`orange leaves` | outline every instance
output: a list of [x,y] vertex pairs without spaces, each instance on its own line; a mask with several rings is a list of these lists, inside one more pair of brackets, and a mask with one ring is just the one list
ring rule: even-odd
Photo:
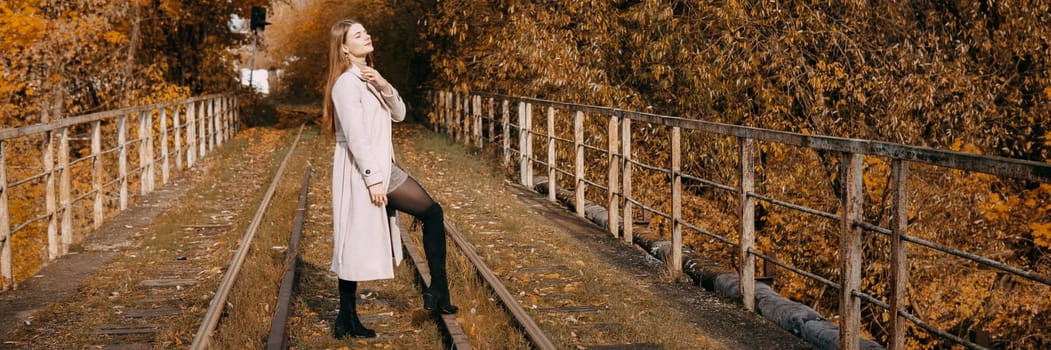
[[848,77],[843,68],[843,64],[839,62],[826,63],[825,61],[819,61],[816,66],[817,70],[810,78],[808,82],[811,88],[815,90],[815,93],[823,93],[827,91],[835,90],[841,88],[843,81]]
[[966,143],[961,139],[956,139],[948,148],[954,151],[967,153],[978,154],[982,154],[981,149],[974,145],[970,143]]
[[[131,99],[140,94],[135,90],[150,83],[135,77],[136,63],[140,58],[148,65],[166,60],[166,54],[141,50],[152,40],[167,42],[165,37],[139,35],[135,25],[137,12],[129,4],[95,1],[67,2],[39,1],[8,2],[0,5],[0,51],[4,52],[4,75],[0,80],[0,101],[11,103],[2,107],[3,113],[16,117],[15,124],[39,122],[42,108],[48,119],[56,119],[97,109],[103,106],[114,108],[121,107],[121,103],[135,104]],[[170,27],[163,23],[164,18],[159,17],[151,22],[156,27]],[[168,74],[150,75],[154,82],[172,77]],[[149,6],[152,2],[136,2],[132,5]],[[148,58],[134,57],[137,52]],[[137,34],[139,39],[133,42]]]
[[989,197],[989,202],[986,203],[985,214],[985,219],[991,221],[1005,220],[1010,219],[1011,215],[1010,214],[1011,207],[1017,206],[1018,202],[1018,198],[1013,195],[1005,200],[1000,197],[1000,194],[992,193]]
[[[5,55],[16,55],[44,35],[46,22],[37,8],[23,4],[19,6],[16,4],[7,4],[6,2],[0,5],[0,51],[5,52]],[[14,7],[9,7],[12,5],[17,5]]]
[[1044,247],[1051,248],[1051,222],[1036,222],[1028,224],[1030,229],[1031,229],[1031,233],[1036,244]]
[[[992,294],[992,286],[996,279],[995,273],[988,271],[980,271],[959,266],[954,273],[923,284],[912,295],[914,305],[924,305],[916,308],[920,317],[941,329],[946,329],[967,319],[984,316],[980,313],[986,301]],[[938,307],[942,305],[953,305],[953,307]]]
[[[994,193],[989,196],[989,200],[985,202],[981,208],[984,212],[984,218],[994,224],[1007,227],[1022,227],[1031,237],[1033,243],[1046,249],[1051,247],[1051,184],[1042,184],[1034,190],[1023,190],[1020,194],[1012,194],[1004,196]],[[1022,217],[1029,219],[1022,221],[1016,219]]]
[[123,33],[115,31],[108,31],[104,33],[103,37],[107,43],[116,45],[117,44],[122,44],[126,43],[128,39],[127,36]]

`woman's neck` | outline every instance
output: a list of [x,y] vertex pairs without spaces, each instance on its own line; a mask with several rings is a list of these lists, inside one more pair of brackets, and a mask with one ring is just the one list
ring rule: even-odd
[[356,57],[351,57],[351,63],[356,66],[360,67],[364,67],[368,66],[365,58],[363,57],[360,58]]

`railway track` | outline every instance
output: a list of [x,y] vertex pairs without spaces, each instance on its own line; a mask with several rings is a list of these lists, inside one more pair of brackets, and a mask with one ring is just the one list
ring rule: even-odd
[[[462,256],[469,264],[470,273],[478,276],[486,289],[496,296],[496,301],[532,349],[556,349],[561,347],[539,325],[538,321],[527,311],[503,282],[459,231],[454,223],[446,221],[446,229],[450,246],[450,259],[453,254]],[[289,340],[286,326],[293,315],[291,304],[297,289],[294,285],[299,241],[305,223],[304,212],[308,208],[307,197],[311,172],[307,171],[300,193],[300,200],[289,244],[287,263],[284,276],[267,343],[268,350],[288,348]],[[431,315],[443,335],[446,348],[469,349],[475,348],[455,315]],[[414,243],[409,230],[403,228],[401,232],[408,261],[417,275],[417,289],[421,291],[429,287],[431,278],[421,249]],[[604,306],[575,306],[546,308],[533,313],[542,317],[559,318],[574,314],[603,312]],[[647,344],[601,345],[589,346],[574,342],[576,348],[611,349],[643,349],[656,348]],[[567,268],[560,265],[524,268],[517,271],[522,275],[540,274],[539,280],[544,280],[543,273]],[[607,329],[618,326],[600,322],[594,328]],[[561,283],[562,278],[546,283]],[[460,312],[472,312],[463,308]],[[363,319],[371,316],[363,313]]]
[[[528,342],[531,348],[546,350],[559,348],[522,306],[494,272],[487,265],[481,256],[476,253],[472,245],[464,238],[453,224],[446,223],[447,236],[456,249],[453,253],[462,255],[469,261],[473,270],[481,279],[486,287],[498,297],[500,304],[512,319],[514,325]],[[307,207],[307,192],[312,171],[308,171],[305,177],[289,246],[286,271],[283,277],[279,297],[272,321],[266,349],[276,350],[288,348],[289,342],[286,327],[291,315],[289,311],[295,289],[295,267],[300,239],[304,224],[303,213]],[[446,347],[461,350],[468,350],[473,348],[470,340],[457,320],[456,315],[436,315],[431,316],[443,333]],[[417,275],[418,286],[421,291],[426,289],[431,284],[431,277],[424,257],[407,230],[403,229],[401,233],[405,251]],[[637,344],[627,344],[621,346],[611,345],[584,347],[595,349],[648,349],[657,347]],[[596,311],[591,308],[570,307],[559,310],[546,310],[550,312],[581,312]],[[554,268],[527,269],[523,272],[542,272],[565,267],[552,267]]]
[[[489,268],[482,257],[477,254],[472,246],[453,224],[446,222],[446,228],[450,243],[456,248],[449,253],[461,255],[470,262],[471,273],[477,274],[484,283],[484,287],[496,295],[499,303],[511,319],[514,326],[529,343],[529,348],[546,350],[560,348],[525,309],[499,277]],[[435,315],[431,317],[443,333],[446,348],[466,350],[475,348],[455,315]],[[292,294],[283,292],[297,290],[292,286],[283,284],[281,298],[278,303],[278,309],[273,320],[267,349],[283,349],[287,347],[287,337],[282,332],[290,314],[281,312],[290,301]],[[418,288],[421,292],[431,284],[431,277],[424,257],[410,235],[409,230],[403,229],[401,233],[406,255],[417,275]],[[601,311],[604,307],[578,306],[551,308],[540,310],[540,314],[550,317],[563,317],[568,314],[583,313],[591,313]],[[603,350],[632,349],[657,349],[661,348],[651,344],[578,345],[574,344],[576,348]],[[520,269],[523,275],[547,272],[564,269],[565,266],[542,267]],[[607,329],[619,326],[614,324],[600,322],[590,326]],[[297,214],[297,224],[293,231],[293,237],[297,236],[296,232],[302,231],[302,222]],[[287,274],[284,280],[290,285],[294,279]],[[289,247],[299,246],[294,238]],[[306,208],[305,204],[301,202],[299,208]],[[294,262],[296,257],[290,257],[288,261]],[[305,198],[305,186],[301,201]],[[290,267],[288,271],[294,271],[294,267]],[[290,248],[290,253],[297,251]]]
[[213,298],[190,347],[192,349],[207,349],[214,331],[227,303],[227,298],[237,279],[240,270],[246,258],[256,232],[280,182],[288,163],[296,148],[302,135],[303,127],[302,125],[289,150],[283,159],[274,176],[267,191],[242,239],[235,255],[224,275],[223,279]]
[[[313,173],[312,167],[306,172],[300,192],[299,200],[291,235],[285,269],[266,346],[270,350],[288,349],[289,345],[287,330],[295,285],[295,276],[297,257],[305,221],[304,214],[308,206],[307,197],[311,177]],[[496,292],[511,314],[515,316],[515,322],[528,336],[537,349],[555,349],[555,347],[543,332],[517,303],[479,256],[472,251],[469,245],[452,225],[446,225],[448,233],[461,253],[468,257],[477,273],[485,279],[487,286]],[[441,329],[450,348],[461,350],[470,350],[472,346],[455,315],[434,315],[435,321]],[[431,277],[424,257],[409,235],[408,230],[400,230],[403,236],[404,248],[417,274],[420,290],[428,288],[431,282]],[[208,326],[208,318],[202,324],[202,331]],[[214,314],[221,315],[222,308],[217,308]],[[203,343],[199,348],[205,348],[207,344]]]
[[[212,337],[223,316],[228,303],[227,299],[237,282],[238,273],[242,268],[250,246],[284,173],[288,162],[293,154],[302,132],[302,127],[277,170],[268,188],[225,273],[222,282],[214,294],[194,337],[190,349],[205,349],[210,348]],[[296,287],[296,266],[305,220],[305,212],[308,207],[308,194],[313,168],[309,167],[305,174],[299,193],[299,201],[296,211],[286,257],[284,272],[281,277],[281,284],[266,343],[267,349],[285,349],[289,348],[288,328],[289,318],[293,315],[292,304]],[[435,317],[439,327],[449,341],[449,347],[459,349],[472,349],[471,344],[453,315],[443,315]],[[405,247],[419,277],[420,287],[425,288],[430,284],[430,275],[423,257],[407,235],[407,230],[402,230],[406,243]],[[122,332],[111,332],[111,334],[131,334],[140,331],[144,334],[152,333],[156,328],[124,327]],[[189,279],[152,283],[156,286],[175,286],[178,290],[182,282],[191,283]],[[163,311],[144,312],[143,314],[159,314]],[[487,271],[483,264],[480,271]],[[128,346],[116,346],[123,349]],[[532,329],[539,329],[533,325]]]
[[[587,276],[592,270],[579,268],[579,256],[566,256],[564,252],[554,252],[550,243],[525,237],[513,238],[522,234],[492,219],[489,209],[467,207],[468,212],[459,211],[455,217],[447,215],[446,226],[448,236],[450,277],[454,284],[463,282],[459,288],[476,288],[461,277],[474,274],[486,292],[454,290],[454,303],[461,306],[460,314],[432,317],[444,336],[444,347],[458,349],[491,348],[555,349],[566,348],[606,350],[625,349],[660,349],[662,344],[669,344],[665,336],[639,333],[652,331],[631,323],[629,312],[652,312],[646,301],[641,308],[624,310],[620,303],[638,301],[633,297],[623,298],[617,293],[604,292],[588,286],[591,281],[605,277]],[[402,317],[406,310],[419,309],[419,305],[413,305],[419,294],[402,295],[392,302],[402,307],[362,310],[359,303],[359,312],[380,335],[380,339],[351,341],[377,347],[390,340],[391,332],[400,335],[398,327],[376,321]],[[402,229],[402,233],[408,260],[418,277],[417,291],[429,286],[430,278],[424,257],[409,230]],[[513,329],[511,337],[519,337],[524,340],[496,343],[491,341],[495,334],[487,334],[486,323],[506,324],[500,319],[510,319],[506,323]],[[391,294],[390,287],[373,289],[367,282],[361,294]],[[481,305],[476,316],[473,304],[484,303],[487,297],[500,315],[487,314],[491,309]],[[514,251],[511,266],[503,259],[492,260],[496,253]],[[459,199],[443,196],[447,210],[457,210]],[[653,266],[649,280],[658,279],[663,266]],[[687,334],[678,337],[687,341],[696,341],[705,337]],[[435,195],[449,190],[433,182]],[[330,218],[316,217],[319,226],[327,225]],[[459,226],[468,227],[468,236],[460,232]],[[333,347],[333,342],[313,345]],[[434,179],[420,172],[424,179]],[[323,283],[320,288],[334,288]],[[399,135],[407,139],[416,139],[411,136]],[[552,259],[552,254],[563,256]],[[514,201],[512,196],[503,199]]]

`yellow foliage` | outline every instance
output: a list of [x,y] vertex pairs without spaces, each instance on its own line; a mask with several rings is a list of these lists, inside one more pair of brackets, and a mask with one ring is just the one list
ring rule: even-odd
[[1051,222],[1047,222],[1043,223],[1030,223],[1031,233],[1034,238],[1035,243],[1038,245],[1051,248]]
[[[982,207],[985,213],[984,218],[992,223],[1006,226],[1019,225],[1023,226],[1036,245],[1045,248],[1051,248],[1051,184],[1042,184],[1035,189],[1022,191],[1018,194],[1007,195],[1005,199],[999,194],[994,193],[990,195],[988,200]],[[1028,223],[1017,221],[1019,217],[1029,218]]]
[[0,3],[0,39],[0,46],[7,56],[13,57],[40,39],[45,33],[46,21],[36,6],[24,2],[12,4],[7,2]]
[[985,212],[985,219],[992,221],[1009,219],[1009,211],[1012,206],[1008,203],[1011,201],[1017,201],[1017,197],[1013,197],[1006,200],[1002,199],[999,194],[994,193],[990,195],[989,201],[986,203]]
[[109,31],[104,34],[105,40],[111,44],[123,44],[127,40],[127,36],[123,33],[115,31]]
[[950,145],[949,149],[954,151],[975,154],[980,154],[982,153],[980,148],[973,144],[967,143],[961,139],[957,139]]

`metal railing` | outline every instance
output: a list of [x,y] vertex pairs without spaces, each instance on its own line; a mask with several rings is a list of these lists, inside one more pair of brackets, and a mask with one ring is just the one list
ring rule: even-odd
[[[985,347],[929,325],[908,310],[904,300],[907,281],[907,244],[916,244],[1045,285],[1051,285],[1051,277],[909,235],[907,205],[909,163],[924,163],[937,167],[990,174],[999,177],[1046,183],[1051,182],[1051,164],[925,148],[877,141],[802,134],[718,123],[617,109],[479,92],[468,94],[439,91],[428,94],[437,131],[451,134],[458,140],[477,147],[495,143],[505,166],[513,168],[512,157],[517,157],[517,168],[521,184],[533,188],[535,164],[547,169],[547,198],[554,202],[558,185],[557,174],[571,174],[577,215],[583,216],[586,186],[598,187],[606,192],[608,219],[607,230],[629,242],[633,241],[632,225],[620,225],[618,221],[633,223],[633,208],[637,207],[670,220],[670,234],[672,242],[670,267],[678,272],[682,269],[682,231],[685,227],[735,247],[741,294],[745,308],[755,312],[755,258],[758,257],[839,291],[840,349],[859,349],[861,306],[863,299],[891,313],[888,341],[890,349],[904,349],[905,321],[909,321],[930,332],[973,349]],[[755,159],[757,141],[787,145],[839,155],[840,215],[779,200],[755,192]],[[756,250],[755,212],[756,200],[805,213],[838,221],[841,245],[839,249],[839,284],[817,274],[799,269]],[[737,146],[737,185],[723,184],[682,173],[682,129],[735,139]],[[737,241],[707,231],[682,220],[682,182],[684,178],[733,194],[739,199]],[[892,198],[890,227],[884,228],[864,221],[862,217],[864,199],[862,174],[864,157],[878,157],[891,160],[890,181]],[[890,238],[891,282],[886,302],[861,290],[863,231],[877,232]],[[646,123],[651,127],[669,129],[668,149],[646,152],[670,152],[670,164],[666,167],[647,165],[632,159],[632,122]],[[661,173],[669,177],[670,214],[648,207],[632,195],[632,173],[635,168]],[[585,151],[603,152],[608,169],[605,187],[585,177]],[[607,120],[606,134],[587,138],[607,140],[606,149],[586,144],[584,124],[585,114]],[[573,140],[558,137],[555,126],[556,109],[572,113]],[[571,144],[574,170],[570,171],[557,168],[556,142]],[[538,131],[532,124],[533,107],[546,108],[546,130]],[[534,137],[547,146],[546,156],[534,153]],[[511,123],[510,105],[517,103],[517,123]]]
[[[214,94],[189,99],[70,117],[36,125],[0,130],[0,262],[1,290],[18,287],[19,281],[15,278],[14,240],[18,234],[28,234],[34,224],[46,223],[47,259],[27,268],[32,272],[43,264],[67,254],[70,246],[76,243],[75,228],[89,226],[93,230],[101,226],[106,216],[106,191],[112,190],[117,192],[119,210],[127,209],[129,202],[129,184],[137,179],[140,194],[150,193],[156,187],[158,166],[162,183],[168,183],[173,169],[178,170],[191,167],[201,158],[235,134],[238,128],[237,99],[233,94]],[[84,200],[92,200],[90,215],[76,215],[75,205]],[[31,155],[20,154],[18,159],[10,156],[12,148],[16,153],[39,152],[41,163],[35,165]],[[30,213],[24,221],[12,223],[12,210],[16,207],[20,213]],[[74,167],[82,162],[90,162],[88,171],[75,175]],[[11,169],[21,173],[37,171],[17,179],[10,179]],[[104,161],[115,152],[117,169]],[[129,125],[135,125],[134,138],[129,139]],[[129,168],[129,161],[138,158],[138,167]],[[74,137],[78,130],[90,135]],[[80,158],[70,159],[78,154],[84,154]],[[82,145],[83,141],[90,141],[90,145]],[[113,146],[103,150],[104,144]]]

